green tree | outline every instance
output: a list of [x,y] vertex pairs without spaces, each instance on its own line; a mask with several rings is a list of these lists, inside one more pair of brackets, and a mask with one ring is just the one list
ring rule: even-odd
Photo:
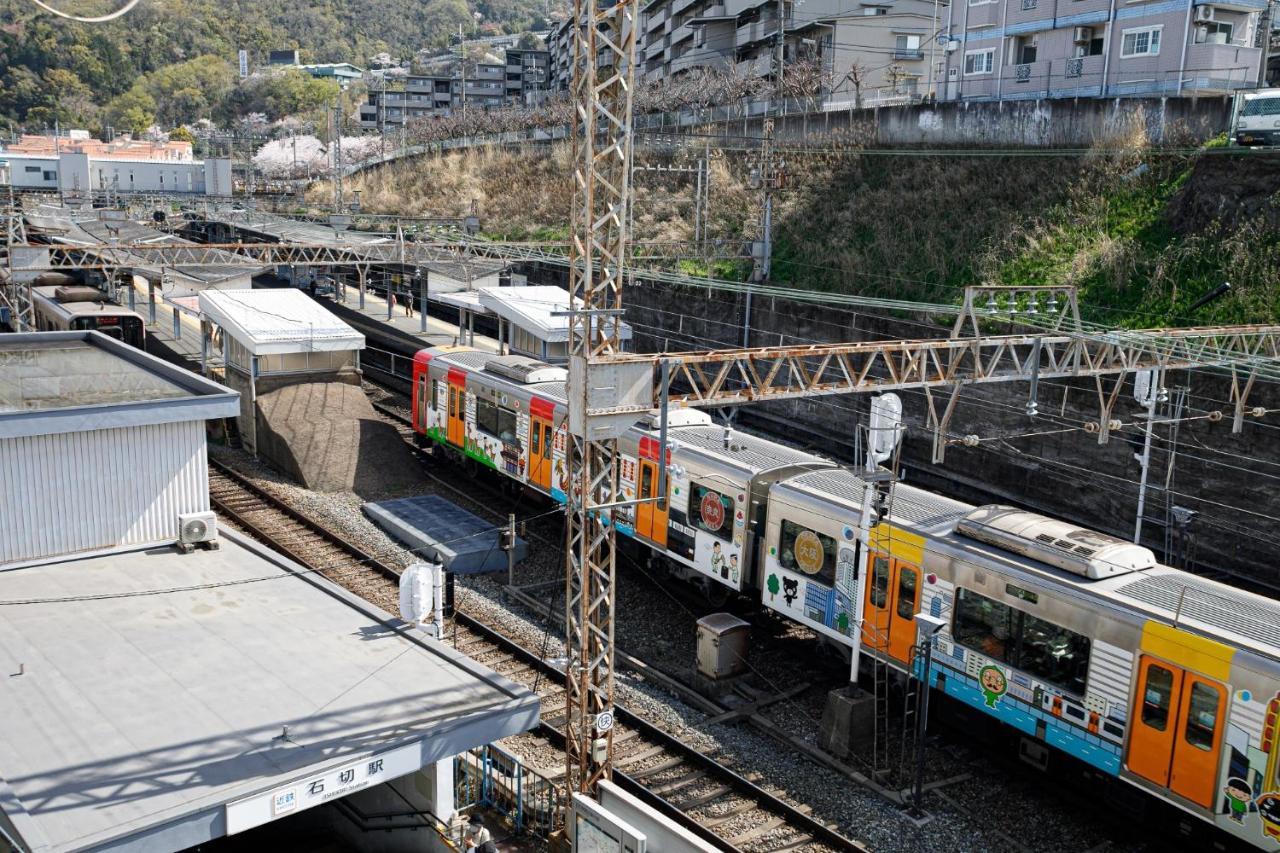
[[184,126],[178,126],[169,132],[168,136],[170,141],[182,141],[190,143],[194,145],[196,141],[195,137],[189,129]]
[[128,91],[109,102],[105,110],[105,120],[118,131],[125,131],[135,134],[143,133],[156,122],[156,102],[140,82]]

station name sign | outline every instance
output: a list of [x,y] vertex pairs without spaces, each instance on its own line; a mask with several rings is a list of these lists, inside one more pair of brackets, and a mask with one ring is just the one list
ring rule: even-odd
[[352,758],[343,763],[300,778],[271,790],[228,803],[226,807],[227,835],[235,834],[349,794],[417,771],[422,767],[422,746],[416,742],[396,749],[366,754]]

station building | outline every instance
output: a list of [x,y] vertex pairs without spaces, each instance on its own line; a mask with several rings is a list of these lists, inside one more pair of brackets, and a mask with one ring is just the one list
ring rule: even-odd
[[238,412],[236,392],[93,332],[0,335],[0,671],[0,847],[47,851],[187,848],[282,821],[359,844],[360,832],[331,802],[357,803],[366,814],[393,798],[414,826],[412,849],[445,850],[441,829],[453,814],[453,756],[536,725],[537,697],[321,577],[219,525],[211,510],[204,422]]

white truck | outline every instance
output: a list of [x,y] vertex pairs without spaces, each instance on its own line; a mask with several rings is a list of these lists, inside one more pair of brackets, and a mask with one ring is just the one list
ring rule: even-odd
[[1233,105],[1230,139],[1231,144],[1251,146],[1255,145],[1272,146],[1280,145],[1280,88],[1267,88],[1237,94]]

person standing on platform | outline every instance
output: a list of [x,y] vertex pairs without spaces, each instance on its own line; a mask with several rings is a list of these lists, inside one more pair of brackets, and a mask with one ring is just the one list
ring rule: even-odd
[[397,305],[396,295],[393,292],[389,294],[389,303],[390,309],[389,316],[394,314],[394,311]]

